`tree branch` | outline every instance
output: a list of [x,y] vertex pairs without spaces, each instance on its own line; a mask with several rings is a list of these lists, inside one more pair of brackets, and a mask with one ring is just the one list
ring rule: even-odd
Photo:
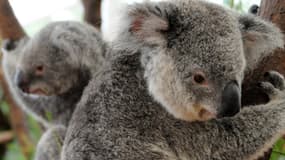
[[25,33],[23,29],[16,18],[10,5],[8,1],[9,0],[0,0],[0,35],[2,38],[3,39],[11,39],[15,40],[19,39],[25,35]]
[[[18,140],[21,147],[21,149],[23,153],[27,158],[31,157],[33,146],[28,135],[28,131],[25,125],[25,118],[24,114],[20,108],[19,108],[17,103],[15,102],[11,93],[8,87],[8,85],[4,78],[3,71],[1,67],[0,76],[0,83],[3,89],[5,96],[4,94],[5,99],[9,105],[10,109],[10,119],[13,130]],[[16,18],[10,5],[8,1],[9,0],[0,0],[0,35],[2,39],[6,39],[17,40],[25,36],[26,35],[23,28],[21,26]]]
[[84,19],[85,21],[99,29],[100,29],[101,23],[101,0],[82,0],[82,3],[84,7]]

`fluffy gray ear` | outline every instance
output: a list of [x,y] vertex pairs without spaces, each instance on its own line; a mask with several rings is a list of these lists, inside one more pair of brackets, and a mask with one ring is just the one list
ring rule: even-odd
[[283,48],[284,46],[283,34],[281,33],[280,29],[275,26],[271,23],[263,20],[255,16],[251,15],[243,15],[239,17],[239,21],[243,40],[245,56],[247,61],[247,68],[251,68],[255,67],[258,62],[271,53],[277,48]]
[[143,3],[137,4],[127,6],[125,12],[118,22],[118,27],[119,33],[115,41],[119,42],[123,42],[135,44],[133,42],[137,43],[142,43],[152,45],[162,45],[165,41],[164,33],[168,30],[169,26],[168,19],[168,13],[166,4],[162,3],[158,4],[154,3]]

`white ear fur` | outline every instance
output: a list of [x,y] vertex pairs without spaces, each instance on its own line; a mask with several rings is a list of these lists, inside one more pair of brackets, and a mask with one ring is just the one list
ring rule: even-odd
[[127,7],[132,4],[137,3],[142,3],[148,1],[169,1],[167,0],[131,0],[133,1],[125,0],[104,0],[101,5],[101,9],[102,23],[101,28],[103,39],[107,42],[112,42],[118,38],[120,29],[118,26],[122,24],[118,24],[120,23],[123,17],[123,14],[126,14]]
[[122,16],[121,14],[126,8],[128,4],[124,1],[126,0],[105,0],[102,2],[101,9],[102,23],[101,27],[102,35],[103,39],[107,42],[112,42],[116,39],[118,38],[119,31],[118,24],[122,18],[120,17]]
[[165,31],[167,31],[169,26],[168,21],[162,17],[153,13],[138,9],[134,9],[136,10],[132,10],[129,14],[132,18],[132,20],[130,26],[130,30],[138,39],[151,44],[160,44],[164,42],[164,38],[162,33],[160,32]]
[[113,31],[115,32],[115,36],[110,40],[115,43],[117,47],[125,47],[133,49],[138,48],[141,44],[154,45],[160,45],[164,44],[165,40],[164,34],[168,29],[169,27],[166,10],[165,12],[166,7],[161,5],[155,5],[155,3],[143,3],[139,4],[135,4],[123,7],[120,14],[118,15],[118,19],[115,23]]

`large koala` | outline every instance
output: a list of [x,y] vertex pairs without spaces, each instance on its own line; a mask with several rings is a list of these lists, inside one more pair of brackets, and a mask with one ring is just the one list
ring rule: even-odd
[[64,143],[61,160],[76,160],[80,159],[89,160],[140,160],[151,159],[159,160],[198,159],[203,160],[207,159],[224,160],[254,159],[270,146],[285,129],[285,100],[278,98],[265,105],[261,105],[244,108],[238,113],[240,105],[240,88],[245,67],[245,59],[244,54],[259,54],[268,53],[275,48],[282,47],[282,36],[279,30],[270,24],[250,15],[241,15],[214,4],[203,1],[191,0],[182,0],[173,2],[145,3],[132,5],[126,9],[116,29],[120,29],[118,35],[108,52],[115,53],[110,61],[98,75],[94,76],[86,88],[81,99],[76,108],[69,125]]
[[26,111],[31,114],[44,125],[48,129],[42,137],[37,148],[36,159],[42,160],[57,159],[54,155],[60,155],[60,145],[64,139],[65,131],[75,107],[77,103],[80,99],[84,88],[88,83],[91,76],[97,72],[105,61],[104,43],[101,39],[101,35],[97,30],[90,26],[85,24],[81,24],[77,22],[56,22],[50,24],[45,27],[31,39],[27,38],[22,39],[19,43],[15,45],[16,42],[8,41],[4,46],[3,66],[6,78],[9,83],[9,86],[20,106]]

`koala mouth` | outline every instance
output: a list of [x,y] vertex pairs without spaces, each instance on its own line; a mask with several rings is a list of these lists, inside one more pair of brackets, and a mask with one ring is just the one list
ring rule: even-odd
[[182,107],[183,109],[181,110],[177,109],[174,115],[175,117],[183,120],[192,122],[193,121],[205,121],[216,118],[217,117],[217,113],[208,109],[210,107],[208,106],[195,103],[188,107]]
[[29,94],[43,95],[47,95],[47,92],[44,90],[40,88],[36,88],[38,89],[33,89],[29,90]]
[[217,115],[215,112],[211,111],[208,109],[206,108],[210,108],[209,107],[197,104],[193,104],[193,107],[197,115],[199,121],[206,121],[211,119],[216,118],[216,114]]
[[198,112],[198,115],[202,120],[206,120],[211,119],[216,117],[216,114],[213,113],[203,108]]
[[48,89],[43,86],[39,85],[33,85],[29,87],[28,92],[29,94],[40,95],[47,96],[48,94]]

